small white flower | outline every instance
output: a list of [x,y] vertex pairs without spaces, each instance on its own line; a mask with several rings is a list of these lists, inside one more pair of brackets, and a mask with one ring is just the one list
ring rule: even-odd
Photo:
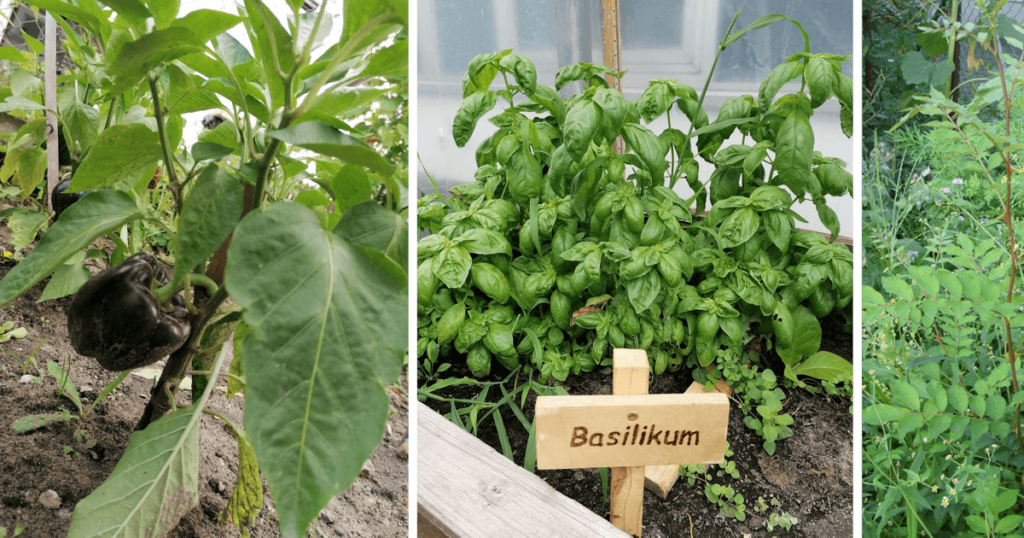
[[941,189],[944,194],[949,194],[951,191],[952,190],[948,187],[944,187]]
[[930,174],[930,167],[926,167],[921,173],[921,176],[926,176]]
[[952,182],[953,185],[962,185],[963,183],[963,179],[958,177],[953,179]]

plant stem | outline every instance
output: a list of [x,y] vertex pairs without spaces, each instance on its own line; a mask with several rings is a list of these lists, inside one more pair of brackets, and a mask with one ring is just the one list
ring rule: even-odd
[[202,410],[203,413],[213,416],[219,419],[229,426],[234,432],[237,437],[244,437],[244,434],[241,429],[236,426],[230,419],[221,413],[215,410],[204,407]]
[[203,329],[223,302],[229,297],[225,289],[222,285],[202,308],[198,315],[189,315],[190,334],[184,345],[169,356],[165,367],[158,382],[151,392],[151,398],[135,428],[136,431],[140,431],[169,411],[173,405],[173,391],[177,389],[186,369],[191,363],[191,358],[194,353],[194,344],[201,334]]
[[155,78],[151,76],[149,79],[149,84],[153,100],[154,114],[156,121],[162,149],[164,157],[165,166],[175,197],[177,208],[180,211],[182,205],[181,194],[173,161],[171,157],[171,150],[165,127],[164,115],[159,98],[159,94]]
[[[712,65],[698,100],[698,108],[701,109],[714,72],[721,53],[725,50],[725,46],[723,45],[728,38],[734,25],[740,14],[741,10],[738,10],[734,16],[717,51]],[[692,121],[687,136],[688,141],[694,129],[694,125]]]

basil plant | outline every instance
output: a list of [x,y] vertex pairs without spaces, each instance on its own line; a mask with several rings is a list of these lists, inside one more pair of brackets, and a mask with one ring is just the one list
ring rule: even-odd
[[[464,99],[454,119],[453,134],[458,147],[465,147],[480,119],[502,102],[505,108],[488,119],[497,129],[476,150],[476,181],[453,188],[447,200],[437,193],[420,197],[418,211],[420,228],[431,233],[418,242],[419,368],[427,378],[445,371],[453,360],[465,360],[474,377],[486,376],[496,367],[537,371],[542,383],[610,364],[612,347],[646,349],[655,373],[712,365],[718,357],[739,361],[747,342],[759,335],[770,340],[786,364],[786,376],[813,375],[836,382],[849,378],[850,364],[835,355],[818,353],[820,318],[850,306],[853,289],[851,250],[817,233],[796,230],[795,221],[807,222],[791,209],[798,201],[811,200],[834,240],[839,231],[838,219],[825,200],[852,192],[852,177],[841,160],[816,153],[810,115],[832,96],[840,102],[842,130],[849,138],[852,126],[852,82],[839,68],[849,57],[810,53],[808,48],[775,68],[761,84],[757,95],[727,99],[713,122],[702,108],[703,94],[677,81],[654,79],[635,102],[628,101],[607,82],[623,74],[588,62],[564,67],[556,73],[554,88],[539,83],[531,61],[508,50],[474,57],[463,79]],[[654,132],[647,126],[676,106],[689,120],[689,127]],[[720,51],[747,31],[784,18],[773,15],[723,39]],[[555,91],[580,80],[583,92],[565,100]],[[695,194],[684,200],[673,188],[683,177]],[[697,178],[701,165],[714,168],[706,184]],[[779,95],[786,83],[800,79],[798,91]],[[489,89],[498,76],[506,82],[503,90]],[[620,138],[626,151],[614,151]]]

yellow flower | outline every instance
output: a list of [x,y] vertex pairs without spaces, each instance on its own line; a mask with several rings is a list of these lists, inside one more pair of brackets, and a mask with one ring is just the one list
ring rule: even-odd
[[956,490],[955,488],[951,488],[950,493],[952,495],[956,495]]
[[949,505],[949,498],[944,496],[942,500],[942,506],[944,507],[948,507]]
[[938,487],[937,485],[933,485],[931,489],[932,489],[933,492],[937,492],[938,491]]

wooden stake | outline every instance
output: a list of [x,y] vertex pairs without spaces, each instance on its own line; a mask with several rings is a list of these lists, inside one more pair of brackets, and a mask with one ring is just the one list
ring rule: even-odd
[[[605,65],[617,72],[622,70],[621,59],[621,35],[620,0],[602,0],[604,57]],[[620,79],[611,75],[606,75],[606,79],[610,87],[622,93],[622,85]],[[624,154],[624,143],[621,137],[617,137],[612,149],[619,154]]]
[[49,195],[59,182],[59,166],[57,118],[53,111],[57,109],[56,80],[56,25],[55,20],[47,11],[45,21],[44,51],[45,67],[45,105],[48,110],[46,114],[47,164],[47,184],[46,197],[48,210],[53,211],[52,202]]
[[[642,535],[642,522],[645,467],[611,467],[610,494],[611,498],[610,517],[611,524],[638,538]],[[613,395],[641,395],[648,394],[649,366],[647,355],[643,350],[631,349],[613,349]]]

